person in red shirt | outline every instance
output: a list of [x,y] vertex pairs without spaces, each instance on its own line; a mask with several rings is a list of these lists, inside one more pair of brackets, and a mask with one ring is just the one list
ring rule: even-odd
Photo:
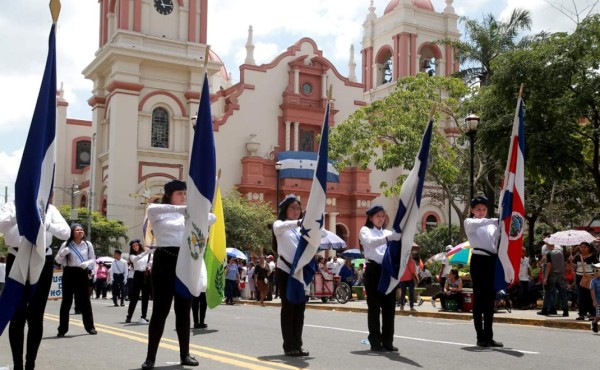
[[571,309],[575,309],[576,307],[577,298],[576,277],[575,273],[572,268],[570,264],[566,264],[565,267],[565,272],[564,272],[568,298],[571,302]]
[[102,261],[97,264],[96,276],[95,287],[95,299],[99,299],[100,295],[102,295],[102,299],[106,299],[107,295],[107,275],[108,269]]

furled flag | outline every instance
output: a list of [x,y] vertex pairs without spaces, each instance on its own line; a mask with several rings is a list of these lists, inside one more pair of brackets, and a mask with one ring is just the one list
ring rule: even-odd
[[519,96],[514,118],[507,164],[504,176],[503,185],[499,201],[499,239],[497,251],[498,257],[495,276],[495,285],[496,291],[504,289],[510,284],[518,282],[522,245],[524,222],[524,204],[525,200],[524,187],[524,151],[525,147],[524,132],[523,101]]
[[430,145],[432,137],[433,121],[431,118],[426,128],[419,151],[415,159],[415,164],[401,187],[399,206],[392,226],[395,231],[401,233],[401,239],[397,241],[389,241],[382,263],[382,270],[378,290],[383,293],[388,294],[398,285],[400,278],[403,274],[410,256],[417,225],[419,218],[419,212],[427,167]]
[[17,223],[21,239],[21,244],[9,275],[6,279],[5,286],[0,301],[0,335],[4,330],[6,326],[18,309],[24,309],[25,304],[33,294],[45,262],[46,245],[44,219],[53,188],[56,154],[55,140],[56,124],[56,81],[55,32],[56,24],[52,24],[49,38],[49,47],[45,70],[26,143],[24,149],[15,185],[15,203]]
[[[286,151],[278,153],[278,160],[281,164],[279,178],[301,178],[312,179],[314,175],[314,171],[317,165],[317,160],[318,154],[313,152],[295,151]],[[328,161],[327,176],[327,182],[339,182],[339,173],[335,168],[332,161]]]
[[305,288],[311,281],[316,270],[316,265],[314,261],[314,257],[319,247],[321,240],[321,234],[320,230],[323,226],[326,200],[326,195],[328,156],[328,123],[330,106],[329,101],[326,107],[316,168],[308,201],[306,208],[306,212],[301,225],[301,236],[292,265],[288,281],[287,292],[287,298],[293,304],[299,304],[305,301]]
[[206,289],[207,280],[206,268],[203,257],[205,252],[209,227],[209,217],[215,192],[216,182],[216,159],[208,80],[206,73],[201,94],[198,113],[193,140],[189,168],[187,188],[187,216],[185,224],[185,231],[177,261],[176,270],[177,281],[176,286],[176,292],[179,296],[188,298],[197,297]]
[[210,228],[209,240],[207,249],[204,255],[204,259],[207,271],[207,279],[206,296],[208,307],[212,309],[216,307],[222,303],[224,297],[225,271],[224,265],[226,262],[226,238],[224,216],[220,187],[217,186],[214,204],[213,205],[213,213],[216,217],[216,222]]

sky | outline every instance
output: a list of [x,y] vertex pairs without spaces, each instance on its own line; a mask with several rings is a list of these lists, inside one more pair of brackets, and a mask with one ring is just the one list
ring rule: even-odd
[[[239,65],[244,63],[246,52],[244,47],[247,39],[249,25],[253,26],[254,57],[257,64],[267,63],[301,38],[310,37],[315,41],[325,57],[333,63],[342,75],[347,76],[350,45],[355,45],[355,63],[360,64],[360,53],[363,27],[371,0],[303,0],[294,5],[290,0],[208,0],[208,43],[223,61],[234,82],[239,81]],[[0,100],[0,204],[4,202],[5,187],[8,187],[8,200],[12,199],[14,185],[40,85],[47,53],[47,42],[51,24],[48,1],[22,0],[14,1],[8,10],[0,13]],[[65,99],[69,102],[68,117],[91,120],[91,110],[86,101],[91,97],[92,83],[84,78],[81,72],[93,59],[98,47],[99,4],[97,0],[61,0],[62,7],[57,30],[57,83],[63,86]],[[531,10],[533,23],[531,32],[548,31],[572,31],[576,25],[574,21],[556,9],[562,7],[566,13],[574,13],[573,3],[581,11],[597,0],[453,0],[453,6],[458,15],[480,20],[484,15],[491,14],[500,19],[505,19],[516,6]],[[381,16],[390,0],[373,0],[376,15]],[[431,0],[436,12],[442,12],[448,0]],[[360,82],[360,65],[355,69]]]

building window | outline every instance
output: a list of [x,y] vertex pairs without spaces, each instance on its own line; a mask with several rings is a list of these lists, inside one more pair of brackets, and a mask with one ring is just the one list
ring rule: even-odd
[[313,89],[311,84],[307,82],[305,82],[302,86],[302,92],[306,95],[310,95],[312,93]]
[[167,111],[163,108],[157,108],[153,110],[152,115],[151,142],[151,146],[157,148],[168,148],[169,138],[169,116]]
[[75,165],[78,170],[82,169],[90,165],[91,153],[91,141],[87,140],[81,140],[76,143],[76,158]]
[[301,128],[299,138],[299,151],[313,152],[314,150],[314,132],[312,131],[302,130]]
[[436,216],[434,215],[430,215],[426,217],[426,227],[427,231],[430,231],[437,226],[438,220]]

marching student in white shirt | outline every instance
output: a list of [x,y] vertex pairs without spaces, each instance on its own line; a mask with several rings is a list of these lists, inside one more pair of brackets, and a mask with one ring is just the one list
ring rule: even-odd
[[120,305],[124,307],[124,302],[126,290],[125,289],[125,284],[128,278],[129,272],[129,267],[126,261],[121,258],[123,252],[119,250],[115,250],[113,253],[113,261],[111,267],[108,272],[109,274],[109,280],[112,286],[112,297],[115,308],[118,306],[117,302],[117,298],[120,298]]
[[133,283],[129,294],[130,298],[126,322],[130,323],[138,301],[140,293],[141,291],[142,297],[141,305],[142,313],[139,323],[148,323],[147,319],[147,315],[150,287],[149,264],[151,256],[151,249],[144,249],[139,239],[136,239],[129,242],[130,247],[129,258],[130,262],[133,266],[134,273],[133,278]]
[[76,307],[81,311],[84,328],[88,333],[93,335],[97,334],[94,325],[92,310],[88,288],[89,286],[88,271],[94,268],[95,264],[95,253],[92,244],[85,239],[85,234],[82,225],[74,223],[71,227],[71,234],[68,240],[62,244],[55,258],[56,261],[63,266],[62,289],[62,300],[60,310],[60,321],[57,337],[64,337],[69,328],[69,312],[75,295]]
[[382,205],[372,205],[366,212],[367,218],[365,224],[360,230],[359,240],[364,250],[366,265],[364,276],[364,285],[367,296],[369,341],[371,351],[398,351],[397,347],[393,346],[395,309],[396,305],[396,288],[388,294],[381,293],[378,289],[381,273],[381,266],[387,247],[387,241],[392,240],[400,240],[401,234],[385,229],[387,215]]
[[[63,240],[67,239],[70,234],[69,226],[60,213],[51,203],[47,209],[44,221],[46,228],[46,259],[33,296],[26,308],[16,312],[10,323],[9,330],[9,338],[14,364],[14,369],[23,369],[23,352],[25,323],[28,323],[27,344],[27,352],[25,358],[25,369],[34,369],[37,355],[43,334],[43,317],[52,280],[54,262],[53,262],[51,245],[53,236]],[[14,202],[7,202],[0,209],[0,232],[4,234],[5,243],[10,247],[6,265],[6,277],[8,277],[20,245],[21,237],[19,233],[16,218],[16,211]]]
[[496,244],[495,242],[499,223],[497,218],[486,219],[488,198],[479,195],[470,201],[472,217],[464,220],[465,231],[469,242],[473,250],[470,265],[470,271],[473,287],[473,320],[477,336],[477,347],[503,347],[503,343],[493,340],[493,321],[496,292],[494,286],[494,279],[497,257]]

